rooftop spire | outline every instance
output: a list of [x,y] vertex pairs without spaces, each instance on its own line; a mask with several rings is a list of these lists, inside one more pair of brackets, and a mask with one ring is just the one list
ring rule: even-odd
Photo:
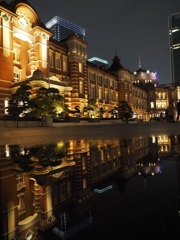
[[117,56],[117,48],[115,48],[115,56]]
[[141,60],[139,55],[139,68],[141,68]]

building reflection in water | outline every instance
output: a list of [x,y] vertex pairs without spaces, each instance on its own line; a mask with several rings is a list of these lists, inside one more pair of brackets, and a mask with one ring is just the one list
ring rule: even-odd
[[115,181],[120,191],[123,192],[129,179],[136,175],[144,178],[144,185],[146,188],[146,178],[159,174],[163,171],[162,166],[162,159],[173,161],[175,159],[177,164],[178,212],[180,208],[180,200],[179,196],[180,188],[180,166],[179,162],[180,140],[180,135],[161,135],[153,136],[128,139],[100,140],[79,140],[81,141],[70,140],[66,142],[59,142],[55,144],[32,146],[25,148],[19,145],[10,145],[0,146],[0,153],[1,175],[0,182],[1,216],[0,239],[4,240],[15,239],[43,239],[43,237],[49,229],[56,235],[63,239],[68,238],[93,223],[92,208],[92,200],[93,192],[98,194],[113,188],[108,179]]

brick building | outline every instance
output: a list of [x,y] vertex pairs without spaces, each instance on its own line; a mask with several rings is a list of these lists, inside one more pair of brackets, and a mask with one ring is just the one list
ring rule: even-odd
[[[10,2],[9,4],[4,1],[0,1],[0,8],[1,12],[0,19],[0,62],[0,118],[3,118],[7,113],[5,108],[8,106],[8,101],[11,96],[22,83],[27,83],[33,88],[33,95],[41,87],[50,88],[48,87],[57,88],[64,97],[66,106],[71,110],[75,110],[78,105],[82,116],[85,114],[83,110],[91,99],[95,100],[97,109],[103,109],[102,117],[113,117],[110,113],[114,109],[118,108],[120,101],[127,101],[132,108],[135,117],[147,121],[154,115],[158,116],[162,110],[164,112],[172,98],[175,104],[179,98],[179,87],[174,85],[169,86],[167,85],[162,86],[158,85],[158,75],[148,70],[142,70],[141,65],[135,74],[122,66],[121,61],[117,55],[115,55],[110,66],[94,63],[87,60],[87,51],[88,43],[81,38],[76,34],[71,34],[65,39],[58,41],[54,39],[52,33],[40,19],[35,9],[26,1],[15,0]],[[97,110],[97,116],[99,115]]]

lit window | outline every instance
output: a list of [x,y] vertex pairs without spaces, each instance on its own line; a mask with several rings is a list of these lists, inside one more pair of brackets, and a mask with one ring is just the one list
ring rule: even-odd
[[108,85],[108,78],[106,78],[105,81],[105,85]]
[[16,82],[21,80],[21,72],[22,70],[16,67],[14,67],[14,81]]
[[150,104],[151,108],[154,108],[154,102],[151,102]]
[[68,71],[67,63],[67,59],[65,58],[63,58],[63,71],[66,72]]
[[102,88],[99,88],[99,99],[102,100]]
[[105,91],[105,99],[107,102],[108,98],[108,91]]
[[49,58],[49,64],[52,68],[54,66],[53,55],[52,51],[51,53],[50,51]]
[[84,157],[82,157],[82,169],[85,170],[87,169],[86,158]]
[[7,146],[6,144],[5,149],[6,157],[9,157],[10,156],[10,152],[8,144]]
[[23,183],[23,175],[21,174],[17,174],[16,178],[17,184],[22,183]]
[[57,55],[56,57],[55,66],[56,68],[61,69],[61,59],[60,55]]
[[79,83],[79,92],[80,94],[84,94],[84,81],[80,80]]
[[105,161],[104,150],[102,148],[100,151],[101,157],[101,161],[104,162]]
[[22,193],[17,196],[18,202],[18,211],[22,211],[25,210],[25,204],[24,197],[24,193]]
[[116,96],[115,101],[118,101],[118,93],[116,93]]
[[99,80],[99,84],[102,84],[102,76],[99,76],[98,78]]
[[83,71],[83,67],[82,63],[79,63],[79,72],[82,73]]
[[8,112],[6,108],[7,106],[8,108],[8,103],[9,101],[8,100],[4,100],[4,114],[6,114],[7,116]]
[[83,189],[86,189],[87,187],[87,179],[83,179]]
[[20,48],[14,47],[13,50],[13,60],[16,62],[20,62]]
[[94,99],[95,99],[95,86],[91,86],[91,98]]

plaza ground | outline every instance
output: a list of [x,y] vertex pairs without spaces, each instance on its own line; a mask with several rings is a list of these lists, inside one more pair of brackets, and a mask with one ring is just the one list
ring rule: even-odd
[[89,123],[63,123],[56,127],[38,127],[12,128],[0,127],[0,144],[12,144],[33,145],[60,141],[72,139],[76,140],[81,139],[112,139],[119,138],[119,139],[152,135],[165,134],[178,134],[180,129],[180,122],[176,123],[160,122],[149,122],[127,123],[115,121],[110,121],[106,120],[108,121]]

